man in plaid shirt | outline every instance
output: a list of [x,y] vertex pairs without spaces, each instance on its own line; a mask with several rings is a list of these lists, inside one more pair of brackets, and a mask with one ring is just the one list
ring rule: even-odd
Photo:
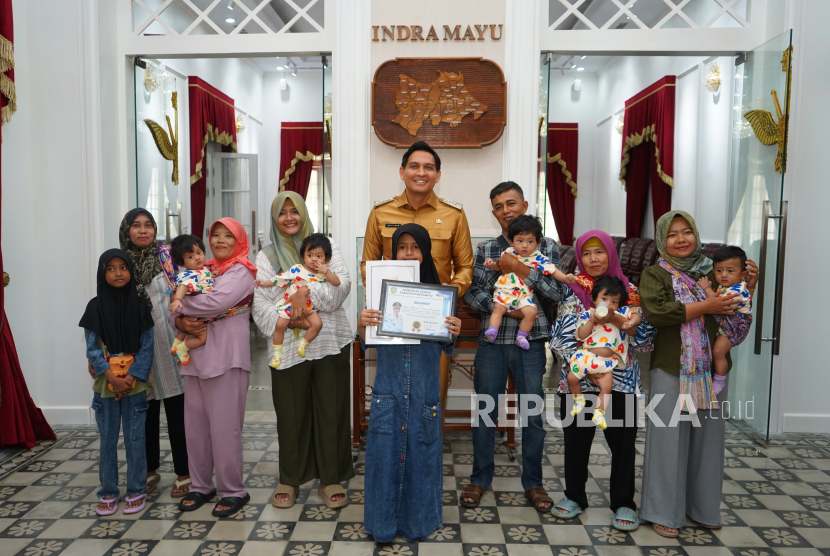
[[[542,380],[546,362],[545,345],[550,329],[551,304],[560,301],[563,287],[554,279],[526,266],[510,255],[501,255],[510,245],[507,236],[507,228],[514,218],[527,212],[528,205],[520,186],[514,182],[503,182],[489,192],[493,213],[500,225],[503,236],[484,241],[476,246],[472,284],[464,297],[465,304],[481,313],[481,325],[475,362],[474,388],[480,399],[479,406],[487,395],[496,402],[489,416],[494,424],[498,420],[498,396],[506,393],[508,373],[512,373],[521,405],[521,397],[527,395],[538,396],[537,400],[543,400]],[[515,272],[533,290],[540,311],[528,337],[530,349],[526,351],[515,344],[522,316],[520,311],[507,312],[493,344],[484,337],[494,305],[493,296],[495,283],[499,275]],[[528,498],[537,510],[546,511],[551,507],[552,501],[542,487],[542,461],[545,433],[541,414],[522,420],[522,449],[523,463],[522,484]],[[461,504],[466,507],[476,507],[494,475],[494,428],[485,425],[483,418],[477,427],[473,427],[474,461],[470,483],[461,494]],[[558,246],[551,238],[543,237],[537,249],[555,265],[560,263]],[[485,268],[484,263],[488,258],[498,262],[501,272]]]

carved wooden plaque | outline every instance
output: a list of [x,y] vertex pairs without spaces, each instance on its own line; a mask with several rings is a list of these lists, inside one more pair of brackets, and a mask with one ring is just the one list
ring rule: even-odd
[[381,63],[375,74],[372,99],[372,121],[375,132],[381,141],[399,148],[407,148],[416,141],[423,140],[437,148],[479,148],[494,143],[502,135],[506,121],[506,85],[501,68],[494,62],[480,58],[398,58]]

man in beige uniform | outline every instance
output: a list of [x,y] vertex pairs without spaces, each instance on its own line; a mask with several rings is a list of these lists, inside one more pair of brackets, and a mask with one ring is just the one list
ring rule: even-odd
[[[428,231],[432,245],[431,253],[442,283],[458,287],[458,295],[460,300],[471,284],[473,271],[473,251],[467,219],[461,204],[437,197],[433,190],[440,177],[440,157],[426,142],[420,141],[413,144],[404,154],[399,174],[405,185],[405,191],[400,195],[376,202],[367,222],[361,266],[361,276],[365,286],[365,261],[392,259],[392,237],[397,228],[403,224],[414,223],[421,225]],[[442,354],[441,365],[441,403],[445,413],[449,371],[449,358]]]

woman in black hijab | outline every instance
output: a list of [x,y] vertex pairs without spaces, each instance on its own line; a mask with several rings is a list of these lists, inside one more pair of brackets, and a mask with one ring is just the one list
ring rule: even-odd
[[[399,534],[411,542],[426,538],[442,524],[443,467],[439,365],[442,352],[452,354],[454,345],[421,339],[419,345],[376,345],[378,355],[366,449],[364,527],[379,542],[390,542]],[[427,230],[416,224],[405,224],[394,232],[392,257],[396,260],[416,260],[420,262],[420,283],[441,285],[431,254],[431,243]],[[383,317],[380,311],[367,309],[362,312],[358,321],[358,330],[364,342],[366,326],[378,326]],[[446,326],[453,338],[459,334],[461,322],[457,317],[446,317]]]
[[137,291],[135,270],[129,253],[119,249],[110,249],[100,256],[97,271],[97,296],[90,301],[79,324],[84,330],[86,342],[86,354],[95,376],[93,387],[94,397],[91,407],[95,410],[100,436],[99,476],[101,487],[97,495],[100,502],[96,510],[99,515],[112,515],[117,511],[119,502],[117,448],[122,422],[127,460],[127,495],[123,514],[140,512],[146,505],[146,461],[144,439],[143,434],[147,407],[148,382],[153,355],[153,321],[148,304],[140,299]]

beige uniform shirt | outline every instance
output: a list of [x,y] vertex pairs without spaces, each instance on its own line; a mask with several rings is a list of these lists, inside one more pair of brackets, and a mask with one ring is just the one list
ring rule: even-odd
[[437,197],[433,191],[426,204],[416,209],[408,204],[405,190],[401,195],[377,202],[370,214],[367,222],[361,266],[361,277],[365,285],[365,261],[392,259],[392,236],[400,225],[411,223],[419,224],[428,231],[432,245],[431,253],[441,281],[459,288],[459,298],[465,294],[471,283],[473,272],[473,250],[468,223],[463,209],[460,204]]

